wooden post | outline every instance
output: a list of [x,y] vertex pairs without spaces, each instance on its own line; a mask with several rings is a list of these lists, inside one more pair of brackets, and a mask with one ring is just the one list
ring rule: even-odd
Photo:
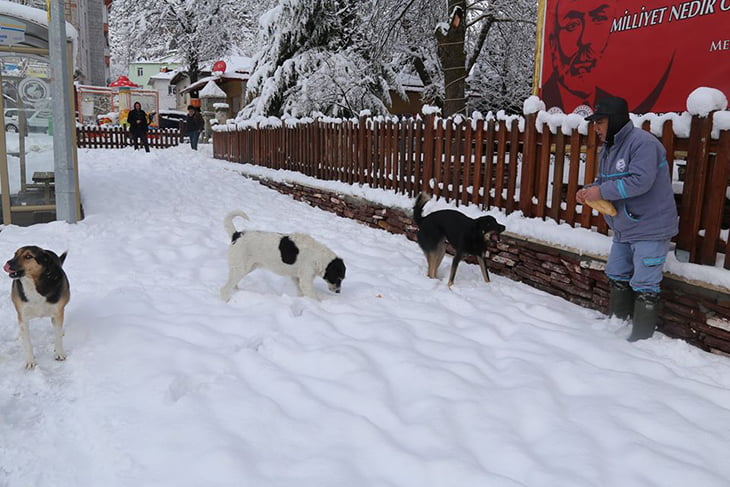
[[413,187],[413,191],[419,191],[423,185],[423,161],[424,157],[423,153],[424,139],[423,121],[419,119],[415,121],[414,140],[414,144]]
[[367,120],[364,114],[360,114],[358,119],[356,152],[357,158],[357,180],[360,185],[364,184],[365,180],[365,170],[366,152],[367,148],[366,143],[366,126]]
[[[520,181],[520,192],[519,207],[525,216],[531,214],[532,200],[535,193],[536,160],[537,152],[537,113],[531,113],[525,117],[525,130],[524,135],[522,167]],[[547,126],[543,126],[544,131]]]
[[509,163],[508,170],[507,193],[507,199],[505,209],[508,214],[513,212],[515,208],[515,202],[516,182],[518,175],[519,143],[520,134],[519,132],[518,119],[513,119],[511,124],[510,133]]
[[546,124],[540,137],[540,150],[537,162],[537,177],[535,185],[535,191],[537,199],[537,204],[534,216],[544,219],[546,215],[547,197],[547,188],[549,176],[552,134]]
[[728,184],[728,177],[730,173],[730,131],[724,130],[721,135],[714,158],[712,158],[709,172],[708,189],[704,195],[703,214],[702,223],[705,229],[705,233],[699,250],[698,263],[705,265],[715,265],[719,240]]
[[431,192],[430,185],[434,172],[433,168],[434,160],[435,130],[435,114],[430,114],[425,117],[423,133],[423,137],[424,141],[423,146],[423,158],[422,162],[423,176],[421,188],[422,191]]
[[580,166],[581,144],[581,137],[577,128],[573,128],[570,138],[570,162],[568,183],[566,199],[566,214],[565,219],[567,223],[573,226],[576,220],[576,195],[578,188],[578,182]]
[[698,263],[698,234],[701,222],[703,194],[707,183],[710,135],[712,124],[712,114],[706,117],[693,116],[691,123],[687,161],[687,168],[684,188],[681,200],[679,231],[677,239],[677,248],[683,250],[689,250],[691,263]]
[[[592,183],[594,181],[596,174],[596,166],[598,146],[597,142],[598,140],[592,124],[589,125],[586,147],[586,160],[584,176],[584,185]],[[581,227],[590,229],[591,225],[592,208],[586,204],[582,205],[581,223]]]
[[467,205],[469,202],[469,186],[472,186],[472,191],[476,190],[474,186],[471,183],[471,169],[475,161],[472,160],[472,150],[473,136],[472,121],[467,118],[465,125],[463,147],[463,162],[461,165],[463,168],[461,182],[462,187],[461,196],[461,200],[462,204]]
[[472,204],[479,204],[480,194],[479,196],[480,190],[484,191],[488,190],[483,187],[482,172],[483,139],[484,133],[484,119],[477,120],[477,121],[474,133],[475,137],[473,158],[474,164],[472,188]]
[[565,150],[565,136],[560,129],[556,135],[556,143],[555,158],[553,167],[552,190],[551,206],[549,216],[556,221],[560,223],[560,216],[562,197],[564,167],[566,151]]
[[488,209],[492,206],[493,199],[491,196],[491,190],[493,185],[494,165],[494,147],[495,139],[496,123],[494,120],[490,120],[487,124],[486,138],[484,154],[485,154],[485,164],[483,174],[483,194],[482,209]]
[[498,143],[497,154],[497,158],[494,187],[495,187],[495,194],[494,203],[499,208],[503,208],[503,194],[505,167],[507,134],[506,123],[503,119],[498,124],[499,127],[497,137]]

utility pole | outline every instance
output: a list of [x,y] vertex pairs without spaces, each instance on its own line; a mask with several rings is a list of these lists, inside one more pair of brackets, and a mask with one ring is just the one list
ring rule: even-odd
[[49,45],[49,53],[51,69],[51,96],[53,107],[53,135],[56,209],[57,220],[62,220],[71,223],[77,222],[76,201],[77,188],[72,149],[72,130],[75,130],[75,122],[71,105],[71,94],[69,90],[71,86],[68,64],[69,60],[67,45],[66,24],[64,13],[64,0],[50,0]]

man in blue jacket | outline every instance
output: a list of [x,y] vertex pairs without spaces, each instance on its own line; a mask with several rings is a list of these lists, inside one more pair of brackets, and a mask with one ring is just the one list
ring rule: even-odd
[[581,204],[603,199],[613,202],[617,212],[615,216],[603,215],[613,234],[613,241],[605,271],[610,281],[609,312],[622,320],[633,316],[631,334],[627,340],[634,341],[651,337],[656,326],[663,269],[671,238],[678,233],[678,216],[665,149],[655,136],[633,125],[630,120],[626,100],[616,97],[607,97],[598,101],[593,114],[585,119],[595,122],[595,130],[603,143],[599,158],[599,174],[594,183],[578,191],[576,200]]

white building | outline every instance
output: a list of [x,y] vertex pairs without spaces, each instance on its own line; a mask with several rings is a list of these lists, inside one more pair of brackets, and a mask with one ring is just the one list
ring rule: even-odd
[[159,93],[159,110],[173,110],[177,109],[176,87],[170,82],[175,75],[175,71],[170,70],[170,71],[159,72],[148,79],[147,86]]

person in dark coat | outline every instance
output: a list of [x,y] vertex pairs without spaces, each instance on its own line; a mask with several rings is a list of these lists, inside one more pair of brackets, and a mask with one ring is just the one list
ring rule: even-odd
[[188,105],[188,113],[185,120],[185,132],[190,141],[191,147],[193,150],[197,150],[198,142],[201,133],[204,129],[205,124],[201,114],[193,105]]
[[150,152],[147,138],[148,124],[147,114],[143,111],[139,102],[134,102],[134,109],[129,112],[127,120],[130,126],[130,132],[132,136],[135,150],[137,150],[141,144],[144,146],[146,152]]

